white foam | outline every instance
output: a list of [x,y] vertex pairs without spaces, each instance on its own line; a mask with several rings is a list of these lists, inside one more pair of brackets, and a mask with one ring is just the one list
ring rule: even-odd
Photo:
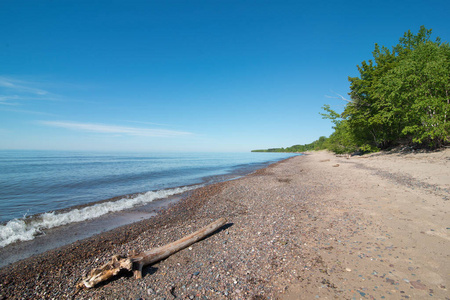
[[45,213],[31,221],[27,222],[23,219],[15,219],[10,221],[4,225],[0,225],[0,247],[4,247],[12,243],[19,241],[25,241],[34,239],[36,235],[41,234],[43,230],[73,223],[96,218],[111,212],[115,212],[131,208],[136,206],[143,205],[152,201],[188,191],[199,187],[197,186],[192,186],[188,187],[177,188],[155,191],[151,191],[133,198],[124,198],[117,201],[101,203],[79,209],[74,209],[68,212],[56,214],[55,212]]

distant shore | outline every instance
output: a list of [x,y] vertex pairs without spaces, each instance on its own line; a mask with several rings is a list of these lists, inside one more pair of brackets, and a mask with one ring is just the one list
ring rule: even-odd
[[[369,297],[390,299],[405,296],[416,299],[433,296],[441,300],[448,296],[450,265],[450,225],[448,221],[450,189],[450,150],[440,152],[415,154],[377,154],[346,159],[323,151],[284,160],[239,179],[210,185],[193,191],[178,203],[161,211],[153,218],[121,227],[27,259],[0,269],[0,299],[39,298],[55,298],[98,299],[102,298],[163,299],[185,298],[190,299],[296,299]],[[139,281],[125,275],[93,290],[77,290],[75,286],[84,273],[106,262],[113,254],[125,254],[132,250],[139,252],[168,243],[194,231],[220,217],[226,217],[229,223],[219,232],[146,269],[143,278]]]

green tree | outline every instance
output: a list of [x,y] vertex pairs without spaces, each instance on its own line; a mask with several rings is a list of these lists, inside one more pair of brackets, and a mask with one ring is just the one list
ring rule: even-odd
[[325,113],[320,113],[324,119],[330,119],[334,125],[333,127],[334,131],[329,138],[325,140],[323,144],[324,148],[328,149],[338,154],[349,153],[356,151],[358,148],[352,131],[350,130],[348,121],[341,115],[335,111],[331,109],[329,105],[325,105],[322,107]]
[[329,145],[336,145],[338,139],[342,138],[346,140],[346,145],[354,144],[361,149],[366,150],[382,149],[394,145],[405,143],[426,145],[432,147],[438,147],[450,141],[449,135],[450,93],[450,46],[446,43],[441,43],[439,38],[431,42],[431,31],[422,26],[416,36],[409,31],[399,40],[399,44],[390,50],[376,44],[373,53],[373,59],[358,65],[359,77],[349,77],[351,101],[347,104],[340,120],[334,114],[329,111],[329,106],[324,108],[328,116],[335,125],[335,131],[328,141]]
[[379,81],[378,92],[379,96],[386,99],[393,104],[393,110],[398,111],[396,114],[398,126],[397,130],[399,137],[414,143],[425,144],[431,147],[439,147],[449,141],[450,87],[450,48],[447,44],[443,44],[428,41],[415,47],[413,51],[407,52],[402,60]]

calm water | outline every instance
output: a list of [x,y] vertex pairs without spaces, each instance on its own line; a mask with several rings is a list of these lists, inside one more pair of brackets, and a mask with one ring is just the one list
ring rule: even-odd
[[[0,223],[0,247],[19,241],[31,240],[46,229],[95,218],[111,212],[115,212],[146,204],[154,200],[163,198],[195,188],[202,184],[234,178],[248,173],[276,161],[293,156],[289,154],[277,153],[168,153],[135,154],[68,152],[34,151],[0,151]],[[116,201],[96,202],[118,196],[123,196]],[[73,208],[73,206],[90,204],[82,208]],[[132,197],[126,195],[138,193],[141,193]]]

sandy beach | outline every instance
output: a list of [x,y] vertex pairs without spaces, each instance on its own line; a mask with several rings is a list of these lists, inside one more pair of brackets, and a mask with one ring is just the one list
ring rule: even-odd
[[[378,153],[364,156],[338,157],[326,151],[314,152],[288,159],[236,180],[214,184],[193,191],[179,202],[161,211],[153,218],[121,227],[15,263],[0,269],[0,299],[429,299],[450,299],[450,148],[442,151],[427,153]],[[228,222],[223,228],[205,239],[145,269],[143,279],[137,280],[126,274],[94,289],[83,290],[75,288],[83,274],[105,263],[115,254],[126,254],[132,250],[140,252],[172,242],[221,217],[225,217]]]

